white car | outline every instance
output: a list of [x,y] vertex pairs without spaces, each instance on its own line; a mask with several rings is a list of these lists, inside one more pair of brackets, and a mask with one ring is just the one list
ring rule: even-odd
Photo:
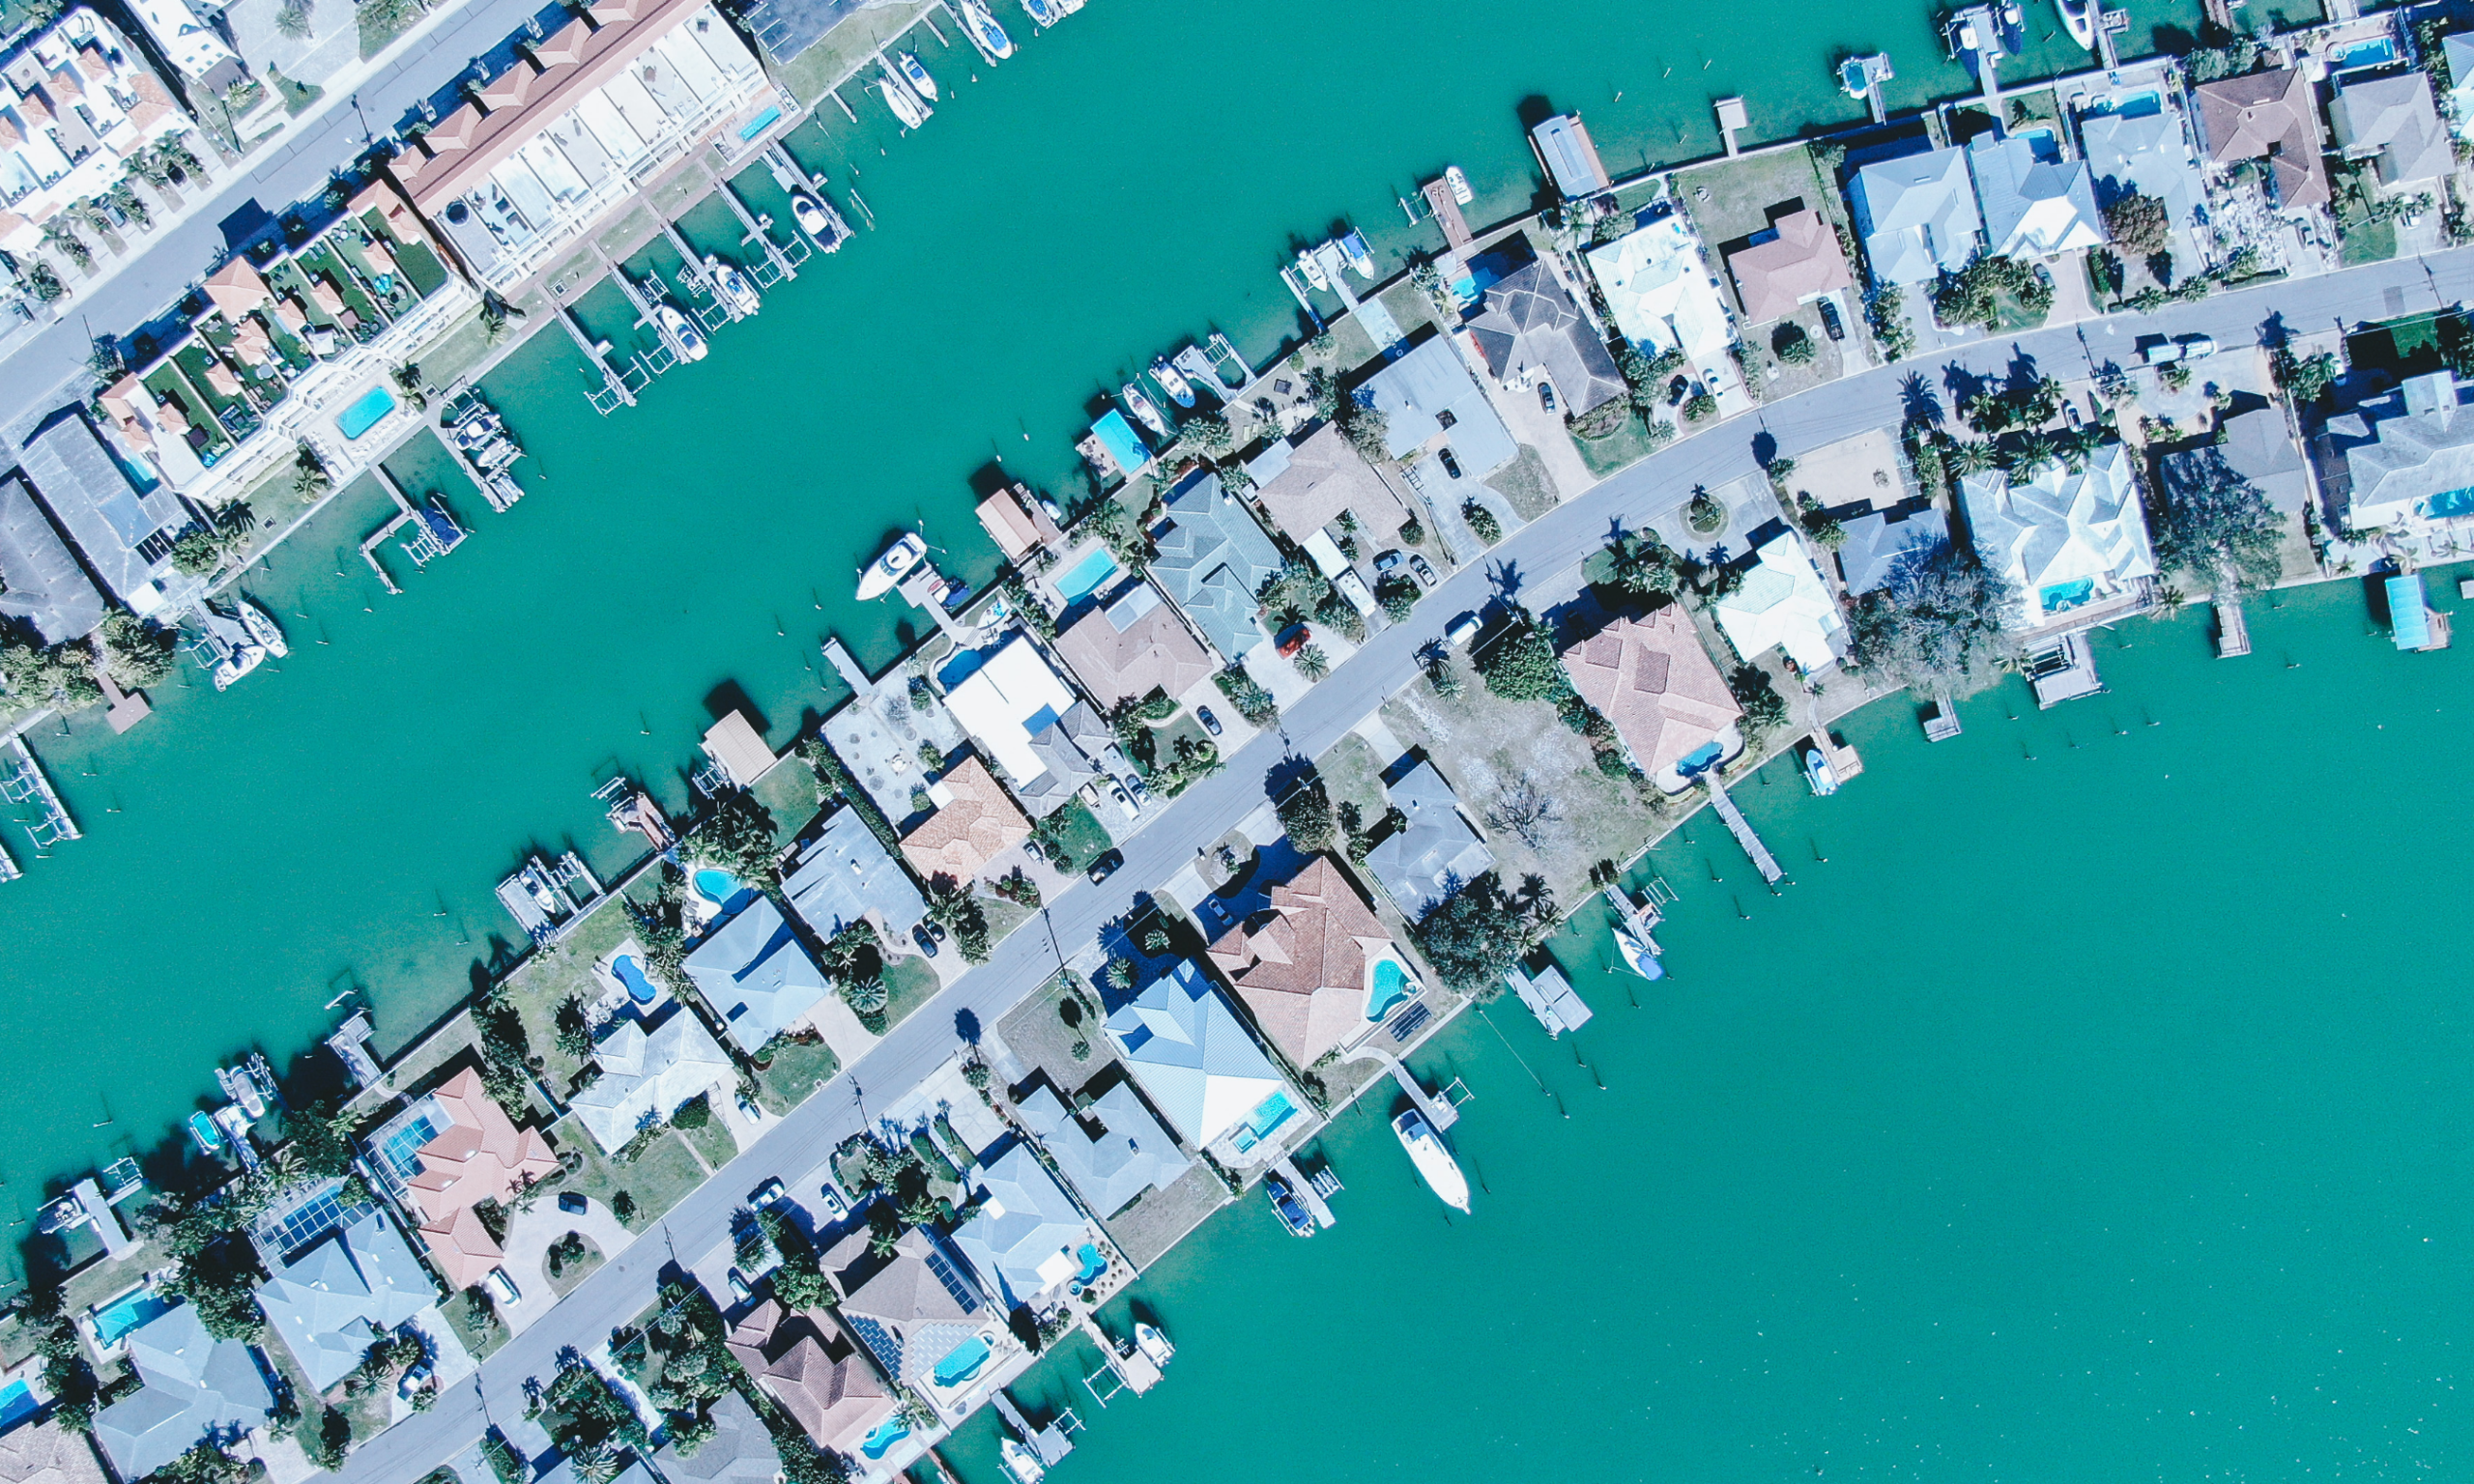
[[492,1270],[486,1276],[487,1285],[501,1302],[511,1304],[521,1301],[521,1293],[503,1268]]
[[1466,648],[1478,637],[1482,627],[1479,615],[1473,612],[1462,615],[1452,624],[1446,633],[1446,639],[1453,647]]

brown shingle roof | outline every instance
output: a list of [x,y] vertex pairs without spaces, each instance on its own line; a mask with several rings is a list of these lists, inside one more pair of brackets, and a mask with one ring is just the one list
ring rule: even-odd
[[1287,882],[1271,887],[1269,903],[1209,947],[1209,957],[1229,979],[1268,1037],[1298,1066],[1309,1066],[1366,1025],[1367,977],[1371,961],[1394,950],[1390,934],[1329,856],[1318,855]]
[[1645,770],[1654,773],[1716,738],[1743,715],[1680,605],[1668,605],[1643,620],[1621,619],[1568,650],[1564,657],[1575,690],[1609,719]]
[[1757,324],[1790,315],[1806,298],[1852,286],[1853,279],[1837,233],[1817,212],[1808,209],[1781,216],[1773,224],[1776,237],[1730,255],[1727,261],[1749,323]]
[[2327,204],[2331,192],[2324,171],[2319,122],[2311,80],[2297,69],[2280,69],[2205,83],[2195,88],[2209,159],[2219,163],[2257,157],[2268,158],[2279,203],[2288,208]]
[[[1156,688],[1174,699],[1208,677],[1215,671],[1209,654],[1147,583],[1104,610],[1093,610],[1056,638],[1056,649],[1103,710],[1147,696]],[[1122,633],[1115,625],[1133,615]]]
[[54,1419],[18,1427],[0,1437],[0,1484],[104,1484],[105,1475],[87,1438]]
[[1328,425],[1290,450],[1287,467],[1261,487],[1256,495],[1276,525],[1300,542],[1337,519],[1343,509],[1351,509],[1375,539],[1386,543],[1409,514],[1393,492],[1337,430]]
[[871,1367],[846,1336],[822,1328],[806,1314],[788,1310],[777,1300],[768,1298],[731,1327],[725,1344],[762,1387],[787,1411],[815,1442],[847,1455],[857,1453],[857,1442],[894,1405]]
[[997,855],[1029,837],[1029,823],[974,754],[939,781],[952,797],[903,840],[904,853],[923,876],[949,875],[959,882],[969,882]]

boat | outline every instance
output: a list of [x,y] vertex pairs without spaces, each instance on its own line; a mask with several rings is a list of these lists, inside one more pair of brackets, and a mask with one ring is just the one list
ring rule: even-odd
[[923,100],[933,103],[939,98],[938,87],[932,75],[912,51],[906,49],[895,55],[902,76]]
[[1121,386],[1120,394],[1130,411],[1156,435],[1164,439],[1169,436],[1168,424],[1157,407],[1136,383],[1130,382]]
[[1296,256],[1296,265],[1299,271],[1312,288],[1321,291],[1329,291],[1332,287],[1330,279],[1310,250],[1301,250]]
[[1456,164],[1447,166],[1444,172],[1444,180],[1454,202],[1461,205],[1471,204],[1474,200],[1474,193],[1465,173]]
[[237,616],[251,640],[274,658],[288,657],[288,644],[277,623],[264,608],[245,596],[236,596],[235,603]]
[[219,1156],[226,1146],[222,1131],[206,1112],[193,1112],[187,1121],[187,1127],[192,1139],[204,1154],[210,1157]]
[[1015,45],[982,0],[960,0],[963,16],[973,37],[992,61],[1001,61],[1013,55]]
[[1376,270],[1367,245],[1360,233],[1353,229],[1338,239],[1338,244],[1351,271],[1369,280],[1376,276]]
[[254,1078],[245,1068],[218,1068],[216,1074],[219,1085],[243,1109],[252,1121],[264,1117],[268,1110],[268,1104]]
[[1045,1473],[1045,1467],[1034,1450],[1024,1443],[1007,1436],[1000,1442],[1000,1464],[1006,1475],[1018,1484],[1039,1484]]
[[1303,1238],[1311,1237],[1316,1228],[1309,1213],[1286,1179],[1276,1171],[1265,1173],[1263,1186],[1267,1198],[1283,1226],[1294,1236]]
[[1042,28],[1052,27],[1063,16],[1051,0],[1021,0],[1022,10]]
[[2073,41],[2084,48],[2091,51],[2095,50],[2097,15],[2100,0],[2055,0],[2064,25]]
[[1180,408],[1193,408],[1195,404],[1194,392],[1192,385],[1185,376],[1164,358],[1155,357],[1147,369],[1153,379]]
[[838,247],[844,239],[844,231],[833,214],[814,196],[804,191],[795,191],[791,194],[791,205],[795,223],[821,248],[830,251]]
[[906,128],[916,129],[925,124],[933,112],[933,108],[908,85],[890,60],[880,60],[882,77],[878,89],[891,110]]
[[240,1107],[228,1104],[214,1114],[214,1123],[227,1135],[231,1149],[240,1159],[245,1170],[255,1172],[260,1159],[248,1136],[249,1121]]
[[213,671],[211,678],[216,689],[220,692],[252,671],[264,662],[268,652],[262,644],[246,642],[231,646]]
[[1628,924],[1619,921],[1612,928],[1613,937],[1619,953],[1632,971],[1646,980],[1655,981],[1663,978],[1663,968],[1655,956],[1656,950],[1654,943],[1635,931]]
[[757,313],[761,306],[761,299],[743,271],[734,266],[722,261],[717,256],[707,255],[705,266],[717,299],[735,318],[747,318]]
[[1413,1107],[1400,1112],[1392,1122],[1395,1133],[1429,1188],[1447,1205],[1466,1213],[1470,1210],[1470,1190],[1463,1172],[1421,1111]]
[[1159,1328],[1146,1322],[1137,1320],[1135,1325],[1135,1341],[1136,1350],[1155,1365],[1164,1369],[1175,1355],[1175,1347]]
[[923,560],[926,555],[925,543],[918,533],[906,531],[867,565],[862,573],[855,596],[862,601],[873,599],[893,588],[909,571]]
[[1824,750],[1817,745],[1806,748],[1801,760],[1802,768],[1808,784],[1816,795],[1825,797],[1834,793],[1840,785],[1834,771]]
[[708,348],[701,331],[684,312],[665,300],[655,306],[655,320],[660,328],[675,344],[682,360],[699,361],[706,356]]

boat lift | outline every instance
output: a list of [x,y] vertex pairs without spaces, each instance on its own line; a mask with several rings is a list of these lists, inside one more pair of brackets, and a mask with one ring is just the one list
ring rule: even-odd
[[1104,1409],[1111,1399],[1129,1390],[1138,1396],[1146,1393],[1164,1378],[1160,1366],[1133,1341],[1118,1342],[1100,1327],[1095,1317],[1085,1313],[1082,1326],[1098,1349],[1102,1357],[1100,1366],[1083,1376],[1084,1384]]
[[42,808],[43,817],[36,822],[24,824],[39,856],[46,856],[53,843],[83,838],[81,832],[20,734],[10,740],[19,758],[14,767],[0,778],[0,795],[12,803],[36,803]]
[[1084,1428],[1078,1414],[1070,1408],[1061,1409],[1046,1426],[1034,1427],[1007,1393],[1000,1386],[991,1397],[992,1405],[1008,1427],[1018,1435],[1046,1468],[1060,1462],[1074,1450],[1074,1436]]

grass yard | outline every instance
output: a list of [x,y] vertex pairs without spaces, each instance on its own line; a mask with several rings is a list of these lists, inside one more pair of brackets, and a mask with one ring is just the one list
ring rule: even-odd
[[363,61],[375,56],[418,22],[426,9],[415,0],[379,0],[379,3],[364,3],[357,6],[357,15],[360,54]]
[[1841,210],[1837,193],[1823,181],[1809,149],[1799,148],[1712,163],[1678,175],[1674,187],[1712,251],[1769,228],[1772,212],[1793,202],[1821,211],[1826,217],[1837,222]]
[[1573,442],[1584,464],[1592,474],[1601,478],[1626,468],[1649,455],[1655,448],[1644,420],[1636,414],[1627,416],[1606,437],[1592,439],[1573,434]]
[[623,1193],[629,1197],[633,1208],[621,1220],[630,1231],[642,1231],[659,1218],[706,1177],[676,1131],[666,1131],[647,1143],[635,1159],[622,1165],[603,1154],[581,1124],[570,1116],[552,1130],[553,1139],[561,1149],[574,1148],[584,1160],[575,1173],[551,1183],[560,1189],[574,1189],[615,1210],[620,1207],[616,1197]]
[[554,1293],[562,1298],[571,1292],[606,1262],[606,1257],[589,1238],[583,1240],[584,1251],[581,1257],[561,1263],[558,1271],[548,1278]]
[[832,1051],[820,1040],[816,1042],[787,1041],[777,1047],[769,1066],[758,1075],[760,1105],[779,1116],[802,1102],[838,1071],[840,1064]]
[[[906,0],[878,9],[860,9],[833,27],[817,44],[779,69],[778,75],[802,103],[814,103],[843,77],[911,26],[929,6]],[[923,62],[935,72],[940,58],[933,37],[924,34],[916,40],[923,50]]]
[[570,1087],[585,1064],[557,1044],[556,1016],[560,1005],[572,995],[589,1004],[604,992],[592,972],[593,961],[618,945],[635,929],[623,903],[611,900],[592,913],[571,935],[529,959],[505,982],[504,994],[517,1009],[532,1051],[546,1060],[544,1077],[556,1090]]
[[716,1170],[736,1156],[738,1148],[734,1137],[723,1118],[716,1111],[701,1127],[676,1127],[676,1132],[709,1168]]
[[506,1343],[510,1333],[490,1306],[476,1306],[469,1291],[448,1300],[440,1307],[453,1332],[475,1360],[482,1360]]
[[323,96],[323,89],[315,85],[299,82],[285,76],[273,69],[268,69],[268,75],[281,97],[288,115],[299,115]]
[[1050,816],[1059,832],[1058,839],[1065,848],[1067,864],[1062,869],[1079,870],[1087,868],[1094,859],[1113,845],[1113,838],[1094,813],[1080,798],[1077,796]]
[[1522,443],[1516,458],[1483,481],[1507,499],[1524,521],[1536,521],[1559,503],[1541,457],[1535,447]]
[[1395,759],[1377,757],[1373,747],[1358,734],[1345,734],[1316,763],[1316,770],[1325,785],[1326,792],[1336,810],[1344,802],[1357,805],[1363,820],[1369,823],[1382,818],[1389,804],[1380,780],[1384,768]]

